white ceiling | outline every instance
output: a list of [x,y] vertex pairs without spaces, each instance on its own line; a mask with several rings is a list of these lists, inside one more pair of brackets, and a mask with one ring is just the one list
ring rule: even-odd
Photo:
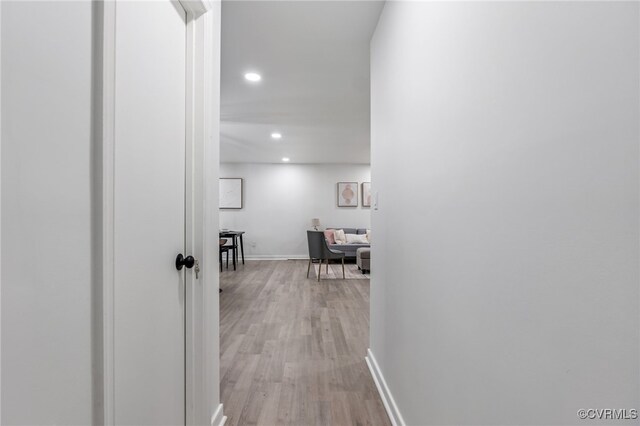
[[[281,162],[281,157],[289,157],[292,163],[370,163],[369,116],[369,43],[384,3],[379,1],[224,1],[222,7],[221,137],[221,162]],[[248,83],[243,76],[248,71],[258,72],[263,78],[259,83]],[[272,131],[283,135],[279,142],[270,138]]]

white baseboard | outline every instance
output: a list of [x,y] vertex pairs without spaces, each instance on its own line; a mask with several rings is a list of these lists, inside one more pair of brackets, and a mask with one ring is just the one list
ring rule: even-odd
[[246,255],[245,258],[247,260],[288,260],[293,259],[297,260],[300,259],[304,259],[308,260],[308,255]]
[[369,348],[365,359],[384,405],[386,411],[393,426],[407,426],[396,404],[394,399],[374,356],[370,348]]
[[223,426],[226,422],[227,418],[223,413],[223,404],[220,404],[211,419],[211,426]]

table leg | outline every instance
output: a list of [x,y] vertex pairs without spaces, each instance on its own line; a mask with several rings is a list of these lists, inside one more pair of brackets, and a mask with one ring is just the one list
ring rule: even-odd
[[242,258],[242,263],[244,266],[245,262],[244,254],[243,243],[243,236],[244,235],[240,234],[240,247]]
[[234,234],[232,241],[233,241],[233,263],[234,271],[236,270],[236,266],[237,262],[236,263],[237,255],[237,238]]

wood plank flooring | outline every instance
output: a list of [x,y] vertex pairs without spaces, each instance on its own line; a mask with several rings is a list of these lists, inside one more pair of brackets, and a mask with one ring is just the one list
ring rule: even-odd
[[221,392],[228,425],[300,425],[391,425],[364,360],[368,345],[369,325],[369,279],[352,264],[346,265],[347,279],[342,280],[341,265],[331,264],[328,276],[324,265],[321,281],[317,283],[314,269],[306,279],[307,261],[248,261],[234,270],[221,272],[220,317]]

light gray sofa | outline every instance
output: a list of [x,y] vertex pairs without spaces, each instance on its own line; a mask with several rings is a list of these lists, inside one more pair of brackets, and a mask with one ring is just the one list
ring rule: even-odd
[[[358,248],[363,247],[370,247],[370,244],[329,244],[330,248],[344,252],[346,258],[356,258],[356,252]],[[366,234],[366,229],[358,228],[346,228],[330,227],[326,230],[336,229],[340,229],[344,230],[345,234],[360,234],[358,235]]]

